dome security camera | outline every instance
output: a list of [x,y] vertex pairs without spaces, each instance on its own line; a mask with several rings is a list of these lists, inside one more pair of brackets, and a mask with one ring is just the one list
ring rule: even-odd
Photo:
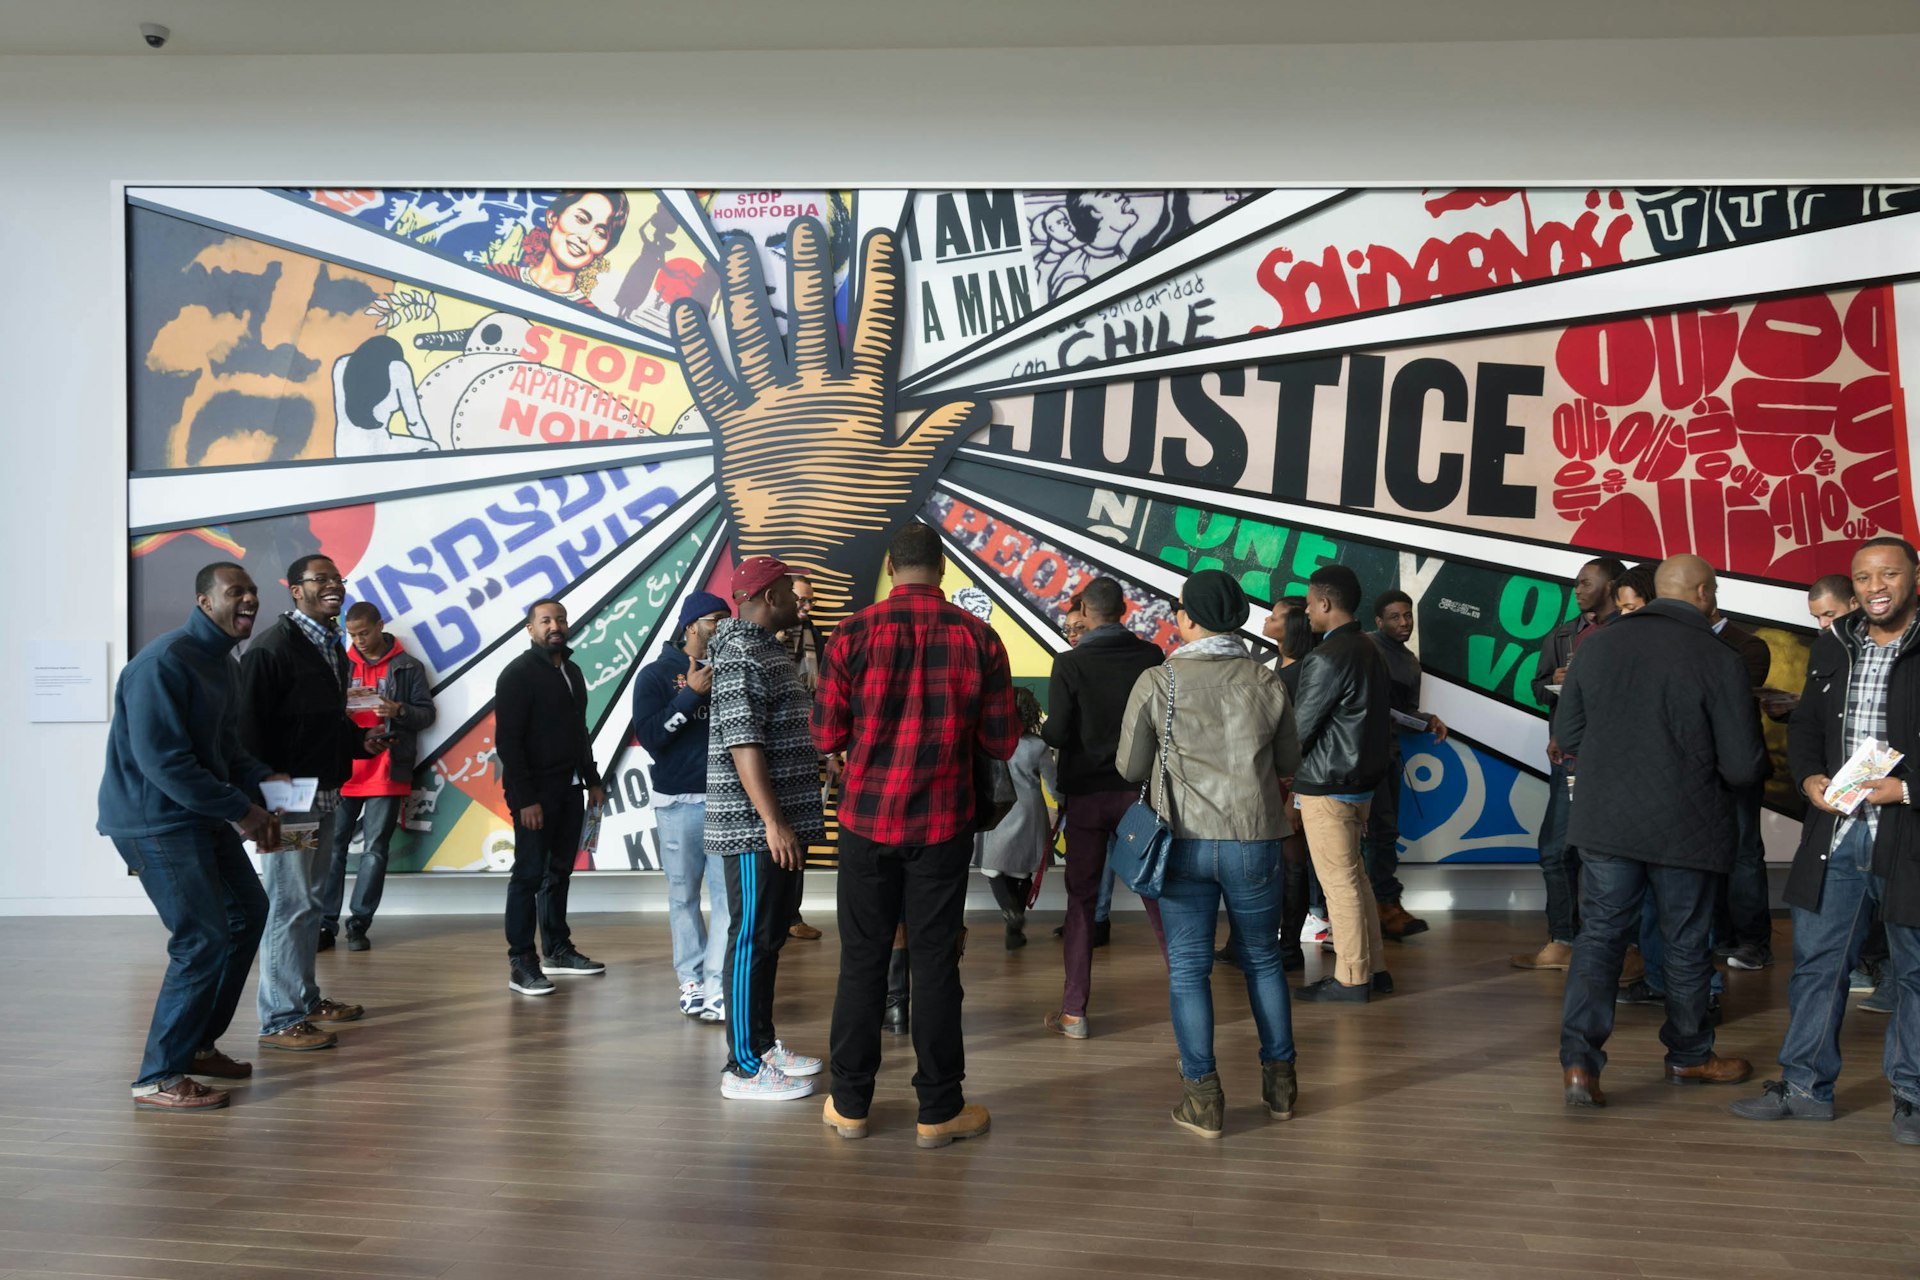
[[164,48],[168,42],[171,33],[169,28],[160,24],[148,22],[142,22],[139,27],[147,47],[157,50]]

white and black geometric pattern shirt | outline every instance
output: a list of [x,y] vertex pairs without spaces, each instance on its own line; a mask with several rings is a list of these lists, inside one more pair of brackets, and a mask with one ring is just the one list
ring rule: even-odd
[[744,619],[728,619],[717,626],[710,648],[713,671],[710,717],[704,851],[726,857],[767,848],[766,827],[743,787],[730,748],[757,743],[765,753],[774,795],[783,817],[804,845],[825,839],[818,756],[808,733],[812,701],[786,648],[767,629]]

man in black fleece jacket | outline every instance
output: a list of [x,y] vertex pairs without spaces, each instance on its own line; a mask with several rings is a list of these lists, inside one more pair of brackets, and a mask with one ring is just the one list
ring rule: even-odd
[[[514,826],[514,861],[507,891],[505,921],[510,959],[510,990],[539,997],[554,991],[549,977],[604,974],[605,966],[586,957],[574,947],[566,918],[568,890],[585,818],[582,787],[593,807],[605,803],[586,719],[587,698],[584,677],[569,655],[567,610],[557,600],[543,599],[529,607],[526,627],[531,647],[502,671],[496,683],[495,745]],[[536,914],[541,946],[535,946]]]
[[300,1051],[330,1048],[338,1039],[325,1025],[352,1021],[363,1015],[361,1006],[322,998],[314,965],[321,934],[335,811],[341,786],[351,777],[352,760],[378,754],[388,743],[378,729],[362,730],[346,712],[348,664],[337,619],[344,601],[344,581],[333,562],[320,554],[294,560],[286,577],[294,608],[256,635],[240,662],[239,733],[246,750],[276,773],[318,780],[313,810],[321,819],[312,846],[283,841],[283,848],[262,854],[263,877],[269,900],[257,995],[262,1047]]
[[[1081,609],[1088,628],[1074,648],[1057,656],[1049,682],[1048,717],[1042,728],[1042,740],[1059,751],[1059,784],[1066,800],[1066,888],[1068,899],[1063,938],[1065,977],[1061,1009],[1047,1016],[1047,1026],[1068,1038],[1086,1038],[1095,906],[1113,832],[1139,792],[1114,767],[1124,709],[1139,674],[1165,661],[1159,647],[1135,636],[1120,623],[1126,606],[1120,584],[1110,577],[1095,578],[1080,594]],[[1157,936],[1161,930],[1156,902],[1146,906]]]

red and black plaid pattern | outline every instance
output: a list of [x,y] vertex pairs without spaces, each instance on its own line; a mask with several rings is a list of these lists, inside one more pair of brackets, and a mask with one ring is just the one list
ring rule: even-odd
[[838,814],[841,825],[878,844],[911,846],[933,844],[952,838],[970,823],[974,810],[972,762],[976,751],[996,759],[1010,758],[1020,737],[1008,658],[1002,642],[984,622],[946,601],[936,586],[900,585],[885,599],[843,621],[833,634],[813,713],[812,737],[821,752],[849,752]]

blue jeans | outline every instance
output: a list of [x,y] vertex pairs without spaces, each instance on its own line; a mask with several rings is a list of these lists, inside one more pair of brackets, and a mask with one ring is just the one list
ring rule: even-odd
[[345,899],[345,884],[351,844],[357,827],[363,834],[363,852],[357,872],[349,922],[354,930],[364,932],[379,907],[387,871],[390,841],[407,796],[342,796],[336,813],[327,882],[323,896],[323,933],[336,933]]
[[[1645,981],[1653,992],[1664,994],[1666,944],[1660,929],[1659,916],[1652,893],[1643,893],[1638,939],[1642,955]],[[1718,968],[1712,968],[1709,989],[1711,995],[1722,995],[1725,988],[1724,978]]]
[[1581,923],[1566,981],[1560,1058],[1562,1066],[1600,1073],[1607,1061],[1604,1046],[1613,1029],[1617,991],[1628,941],[1638,930],[1643,896],[1650,893],[1657,907],[1666,946],[1666,1021],[1660,1032],[1668,1066],[1695,1066],[1711,1057],[1715,1035],[1708,1019],[1711,921],[1719,877],[1708,871],[1659,865],[1587,850],[1583,852]]
[[1174,840],[1160,902],[1169,963],[1171,1015],[1183,1076],[1194,1081],[1214,1072],[1214,1011],[1210,981],[1219,909],[1223,898],[1239,945],[1239,959],[1259,1037],[1261,1062],[1295,1061],[1289,991],[1282,967],[1278,940],[1281,888],[1281,841]]
[[147,837],[113,839],[126,865],[136,873],[169,933],[169,964],[159,992],[136,1086],[167,1085],[191,1071],[195,1052],[213,1047],[230,1026],[268,915],[268,901],[237,835],[223,824]]
[[[1819,911],[1792,908],[1793,968],[1788,987],[1789,1026],[1779,1054],[1784,1080],[1794,1092],[1831,1102],[1841,1065],[1839,1035],[1846,1007],[1850,969],[1855,965],[1884,888],[1884,879],[1871,874],[1872,848],[1865,822],[1854,825],[1828,857]],[[1886,924],[1890,963],[1885,980],[1893,981],[1897,1001],[1886,1031],[1883,1068],[1896,1097],[1920,1105],[1920,928]]]
[[316,958],[324,908],[324,896],[337,810],[321,818],[314,848],[287,848],[261,855],[268,908],[256,1002],[261,1034],[271,1034],[303,1021],[321,999],[316,973]]
[[[662,868],[668,883],[668,910],[672,947],[672,961],[679,983],[700,983],[709,1001],[722,997],[723,972],[730,915],[723,858],[704,852],[705,802],[683,802],[655,810]],[[709,902],[709,920],[703,925],[699,902],[703,878]]]
[[1571,945],[1579,931],[1579,855],[1566,841],[1569,823],[1571,798],[1568,785],[1568,771],[1564,763],[1552,766],[1549,781],[1549,795],[1537,843],[1540,866],[1545,885],[1547,921],[1550,941]]
[[1399,831],[1397,818],[1403,771],[1402,757],[1397,732],[1392,736],[1389,767],[1373,794],[1362,844],[1363,859],[1375,901],[1380,904],[1399,903],[1405,889],[1397,877]]

